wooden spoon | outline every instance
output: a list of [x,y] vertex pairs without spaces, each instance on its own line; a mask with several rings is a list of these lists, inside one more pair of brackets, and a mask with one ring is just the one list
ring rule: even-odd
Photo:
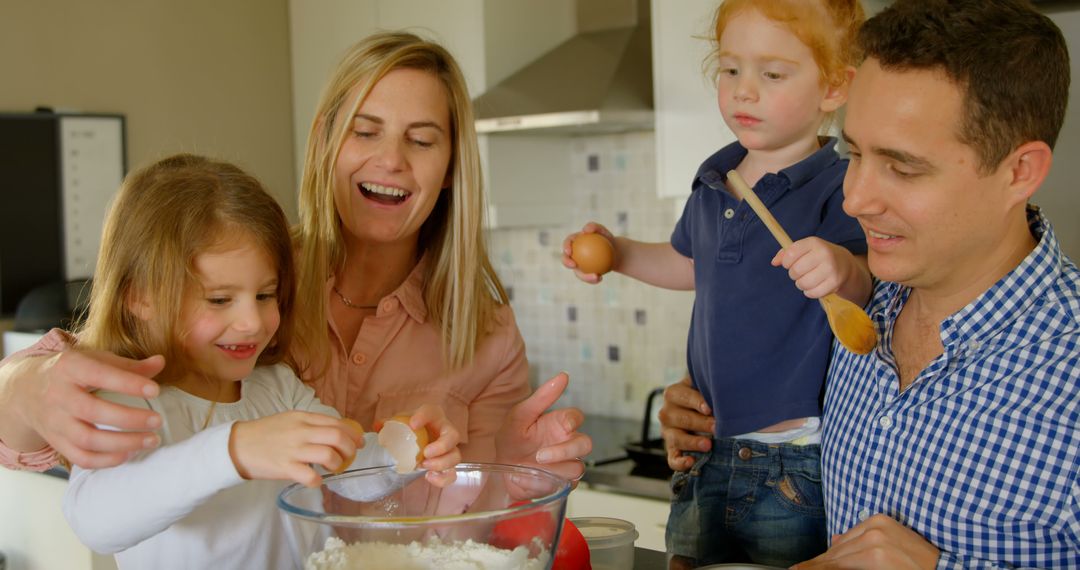
[[[819,299],[826,314],[828,322],[836,338],[849,350],[858,354],[869,354],[877,344],[876,327],[867,314],[855,304],[833,293]],[[779,223],[736,171],[732,170],[726,174],[729,185],[739,197],[748,203],[782,247],[789,247],[793,242]]]

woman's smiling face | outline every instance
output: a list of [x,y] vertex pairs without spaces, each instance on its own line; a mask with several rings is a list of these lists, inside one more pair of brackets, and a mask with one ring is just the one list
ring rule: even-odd
[[433,209],[443,188],[449,187],[453,141],[448,98],[444,85],[432,72],[403,68],[391,71],[378,81],[351,120],[351,129],[340,149],[335,168],[335,206],[348,238],[370,243],[393,243],[418,239],[419,231]]

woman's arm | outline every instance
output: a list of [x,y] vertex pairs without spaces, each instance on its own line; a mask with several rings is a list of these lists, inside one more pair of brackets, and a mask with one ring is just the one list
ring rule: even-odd
[[[87,352],[74,349],[72,337],[55,328],[31,348],[14,354],[0,362],[0,465],[16,469],[32,467],[19,460],[20,452],[46,452],[49,445],[73,463],[84,467],[97,468],[119,464],[131,453],[156,445],[157,441],[149,432],[160,425],[160,417],[151,410],[137,410],[93,397],[90,392],[97,389],[105,389],[141,398],[156,396],[159,387],[150,378],[158,373],[165,363],[159,356],[138,361],[103,352]],[[126,432],[113,432],[96,429],[95,424],[115,425]],[[48,468],[47,463],[33,468]]]

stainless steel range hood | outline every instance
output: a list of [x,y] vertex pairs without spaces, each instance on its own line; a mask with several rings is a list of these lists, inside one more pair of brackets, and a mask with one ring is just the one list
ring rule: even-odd
[[[578,34],[550,51],[474,100],[477,132],[488,133],[533,131],[539,134],[578,134],[622,132],[653,129],[651,26],[648,0],[624,0],[603,3],[605,9],[598,10],[595,0],[578,0]],[[619,10],[608,10],[612,5],[618,5]]]

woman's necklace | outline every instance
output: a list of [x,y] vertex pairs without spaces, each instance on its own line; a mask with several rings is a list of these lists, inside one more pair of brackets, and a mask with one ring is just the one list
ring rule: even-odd
[[333,285],[332,288],[333,292],[337,295],[344,305],[354,309],[372,309],[377,308],[378,304],[372,305],[362,305],[354,303],[350,299],[345,296],[337,289],[336,285]]

